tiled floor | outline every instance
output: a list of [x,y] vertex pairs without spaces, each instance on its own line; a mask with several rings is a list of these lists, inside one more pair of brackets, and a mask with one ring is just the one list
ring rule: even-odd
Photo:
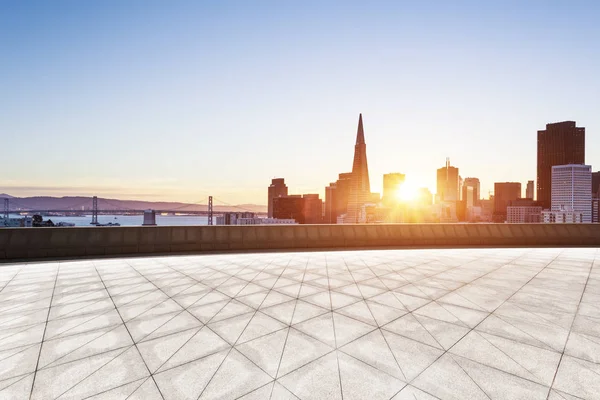
[[246,254],[211,256],[111,259],[29,264],[0,265],[0,399],[277,399],[418,399],[600,399],[600,253],[595,249],[463,249],[459,250],[424,250]]

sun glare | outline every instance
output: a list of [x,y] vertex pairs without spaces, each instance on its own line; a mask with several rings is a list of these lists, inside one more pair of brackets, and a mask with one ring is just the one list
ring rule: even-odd
[[417,196],[417,187],[410,182],[404,182],[400,187],[396,193],[397,200],[404,202],[408,202],[416,200]]

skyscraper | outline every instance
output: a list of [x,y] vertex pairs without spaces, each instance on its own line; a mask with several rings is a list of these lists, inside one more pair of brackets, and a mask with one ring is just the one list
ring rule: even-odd
[[288,196],[288,188],[284,181],[284,178],[276,178],[272,180],[271,184],[268,188],[268,217],[271,218],[273,217],[273,207],[274,203],[273,199],[277,197]]
[[532,199],[533,201],[534,195],[534,182],[533,180],[529,180],[527,183],[526,190],[526,194],[525,198]]
[[366,148],[362,117],[360,113],[359,118],[352,171],[352,175],[348,201],[347,213],[343,223],[355,223],[359,222],[359,216],[362,205],[369,202],[371,197]]
[[405,179],[405,175],[400,173],[389,173],[383,175],[383,196],[382,201],[384,205],[389,206],[398,203],[398,192],[402,183],[403,183]]
[[478,178],[470,177],[464,179],[462,194],[462,198],[466,203],[466,207],[474,207],[479,206],[480,198],[480,182]]
[[591,166],[587,165],[572,164],[568,165],[552,166],[552,173],[551,211],[571,211],[577,214],[582,214],[581,221],[585,223],[592,223],[592,195],[591,191],[592,185]]
[[537,200],[543,208],[548,209],[551,205],[552,167],[557,165],[578,164],[585,164],[585,127],[576,127],[576,122],[572,121],[565,121],[557,123],[547,124],[545,130],[538,131],[537,140]]
[[324,223],[337,224],[337,218],[347,212],[349,193],[352,180],[352,173],[340,173],[337,182],[331,182],[329,186],[325,188],[325,208]]
[[459,169],[450,165],[449,157],[446,160],[446,166],[438,169],[437,172],[437,197],[439,201],[459,201]]
[[507,207],[513,202],[521,197],[521,182],[496,182],[494,185],[494,213],[493,218],[495,222],[503,222],[506,220],[507,212]]

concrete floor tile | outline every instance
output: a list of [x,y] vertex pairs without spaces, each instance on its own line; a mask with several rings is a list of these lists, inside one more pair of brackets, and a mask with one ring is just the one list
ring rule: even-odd
[[214,399],[234,399],[248,393],[272,380],[272,378],[241,354],[237,350],[233,349],[222,364],[211,380],[199,399],[213,400]]
[[337,357],[336,352],[331,353],[308,364],[286,376],[279,379],[278,382],[299,398],[303,400],[341,400],[342,398]]

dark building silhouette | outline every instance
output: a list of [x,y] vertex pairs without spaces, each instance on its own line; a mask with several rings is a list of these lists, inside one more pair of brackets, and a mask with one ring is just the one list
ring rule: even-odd
[[521,182],[496,182],[494,185],[494,205],[493,218],[494,222],[504,222],[506,219],[507,211],[507,207],[521,197]]
[[576,122],[572,121],[566,121],[562,122],[547,124],[546,129],[538,131],[537,140],[537,199],[545,210],[551,208],[551,181],[552,167],[557,165],[578,164],[585,164],[585,128],[581,127],[576,127]]
[[352,173],[341,173],[338,180],[336,182],[332,182],[329,186],[325,188],[325,209],[324,222],[333,224],[337,223],[337,218],[342,215],[347,213],[348,200],[349,196],[352,179]]
[[459,187],[459,169],[450,165],[449,157],[448,159],[447,157],[445,166],[441,168],[437,169],[437,195],[438,201],[445,201],[454,202],[460,200]]
[[304,224],[304,201],[301,195],[287,195],[273,198],[273,218],[284,219],[293,219],[300,224]]
[[323,201],[320,199],[318,194],[304,194],[303,197],[303,216],[305,224],[319,224],[323,223]]
[[595,197],[600,197],[600,171],[596,172],[592,172],[592,196]]
[[273,198],[273,217],[280,219],[293,219],[300,224],[318,224],[323,222],[323,203],[318,194],[307,194],[303,195],[294,195],[282,196]]
[[273,199],[277,197],[286,196],[288,195],[288,188],[284,181],[284,178],[276,178],[272,180],[271,184],[268,188],[268,217],[271,218],[273,217],[273,203],[274,205]]
[[347,213],[343,223],[354,223],[358,222],[360,212],[362,205],[369,202],[371,198],[370,185],[366,149],[366,145],[363,126],[362,115],[360,113],[359,118],[352,171],[352,180],[348,200]]

